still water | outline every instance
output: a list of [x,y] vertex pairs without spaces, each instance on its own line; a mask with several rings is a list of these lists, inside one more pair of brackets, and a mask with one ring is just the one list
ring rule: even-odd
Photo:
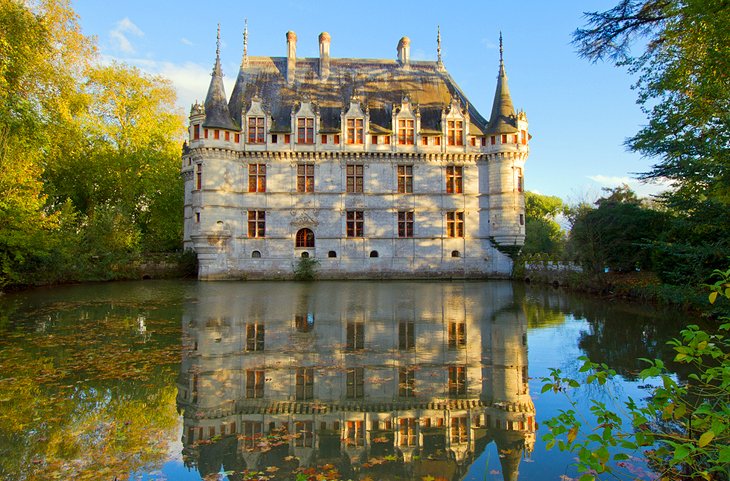
[[[574,477],[571,454],[544,450],[542,421],[568,406],[562,394],[540,394],[541,380],[553,366],[578,376],[577,356],[586,355],[617,370],[622,375],[610,385],[609,394],[580,388],[574,396],[585,407],[595,398],[645,398],[649,386],[637,382],[638,357],[673,357],[664,342],[679,331],[683,318],[641,306],[617,304],[509,282],[216,282],[148,281],[44,289],[0,297],[0,480],[92,479],[97,480],[322,480],[326,479],[481,480],[566,480]],[[634,461],[627,467],[642,475],[642,462]]]

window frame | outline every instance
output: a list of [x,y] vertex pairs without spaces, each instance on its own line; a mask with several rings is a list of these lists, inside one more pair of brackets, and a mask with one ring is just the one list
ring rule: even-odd
[[347,210],[346,213],[346,238],[360,238],[364,237],[364,211],[360,210]]
[[407,146],[415,145],[415,119],[402,118],[398,120],[398,144],[401,145],[409,145]]
[[314,163],[297,163],[297,182],[296,187],[298,193],[313,193],[315,188],[314,179],[315,167]]
[[413,193],[413,164],[402,164],[397,166],[397,192],[406,194]]
[[299,144],[310,145],[314,144],[315,134],[314,121],[314,117],[298,117],[296,122],[297,134],[297,143]]
[[447,165],[445,177],[446,181],[446,194],[463,194],[463,169],[464,169],[462,165]]
[[464,211],[448,211],[446,214],[446,231],[447,237],[454,238],[464,238]]
[[348,145],[360,145],[364,144],[364,118],[346,118],[346,141]]
[[398,211],[398,238],[414,238],[414,211]]
[[265,350],[265,327],[263,323],[254,323],[246,323],[246,343],[245,350],[248,352],[259,352]]
[[461,120],[452,119],[454,120],[447,120],[447,146],[460,146],[464,145],[464,138],[463,134],[464,130],[464,122]]
[[266,238],[266,210],[249,210],[247,215],[248,221],[248,238]]
[[364,164],[346,164],[346,193],[364,193]]
[[261,193],[266,192],[266,164],[250,163],[248,166],[248,193],[254,193],[259,192]]

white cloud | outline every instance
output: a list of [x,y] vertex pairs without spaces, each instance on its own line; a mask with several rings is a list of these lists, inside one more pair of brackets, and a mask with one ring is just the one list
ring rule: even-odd
[[140,37],[144,36],[144,32],[140,29],[127,17],[125,17],[116,24],[115,28],[110,31],[109,35],[112,41],[113,46],[120,51],[129,54],[135,53],[135,50],[131,42],[127,36],[131,35],[136,37]]
[[587,177],[602,187],[613,188],[625,184],[629,186],[639,197],[650,197],[670,189],[671,185],[669,181],[665,180],[660,180],[648,182],[626,176],[607,176],[598,174]]
[[185,45],[192,46],[194,45],[194,43],[188,39],[184,37],[180,39],[180,42]]

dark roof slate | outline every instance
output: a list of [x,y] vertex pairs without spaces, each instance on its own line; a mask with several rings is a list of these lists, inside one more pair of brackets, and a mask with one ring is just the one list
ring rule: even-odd
[[514,133],[518,132],[517,123],[517,118],[510,94],[505,71],[504,64],[501,60],[497,81],[497,85],[490,120],[487,129],[487,134],[497,134]]
[[222,76],[223,76],[219,57],[217,54],[211,80],[205,102],[205,119],[203,123],[203,127],[216,128],[220,128],[230,130],[240,130],[240,126],[232,119],[226,97]]

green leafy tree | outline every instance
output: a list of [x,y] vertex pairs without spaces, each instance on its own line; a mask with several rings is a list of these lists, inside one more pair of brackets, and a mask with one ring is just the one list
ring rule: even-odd
[[[603,12],[586,13],[587,26],[574,32],[574,41],[580,54],[592,61],[607,60],[626,66],[637,78],[638,101],[648,116],[648,124],[627,141],[628,148],[657,161],[643,177],[647,179],[668,179],[674,187],[659,199],[670,209],[675,218],[665,234],[657,240],[656,253],[661,260],[660,275],[665,282],[690,285],[705,281],[712,270],[723,266],[730,241],[730,78],[727,74],[730,69],[730,5],[727,1],[685,0],[622,0],[613,8]],[[636,44],[643,47],[634,53],[630,47]]]
[[557,216],[565,211],[565,206],[559,197],[543,195],[527,191],[525,195],[525,211],[526,223],[525,227],[526,235],[525,243],[522,253],[529,254],[545,253],[555,256],[561,255],[565,244],[565,235],[560,226],[556,221]]

